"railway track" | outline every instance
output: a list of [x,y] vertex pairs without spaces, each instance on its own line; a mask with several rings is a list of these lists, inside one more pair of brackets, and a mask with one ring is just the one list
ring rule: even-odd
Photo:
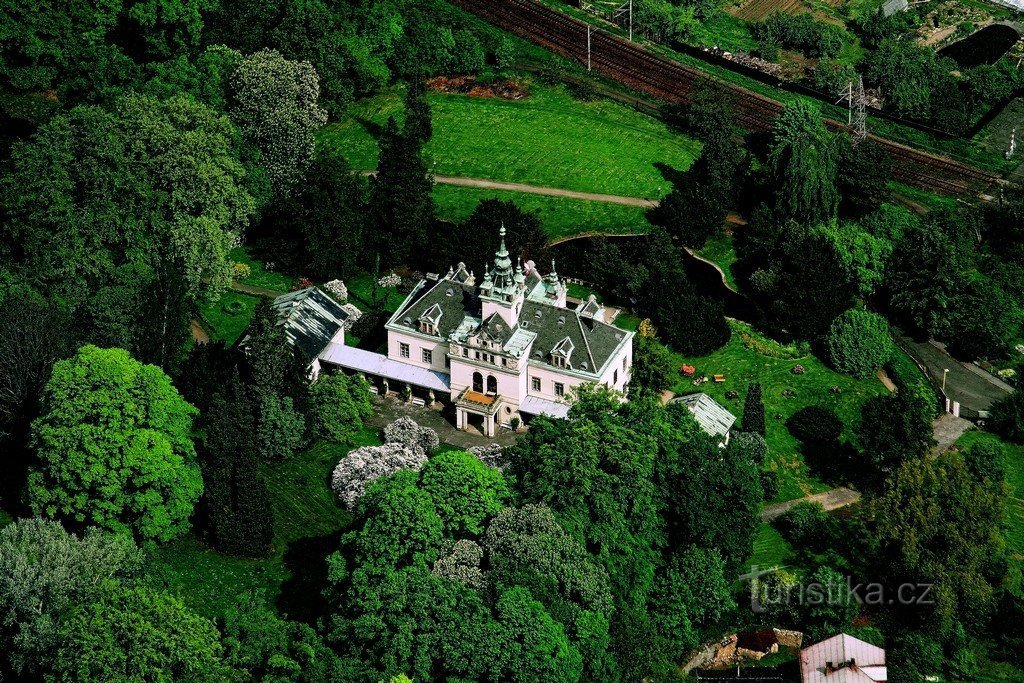
[[[772,99],[733,84],[722,81],[698,70],[653,54],[636,44],[600,30],[591,32],[591,67],[593,71],[662,100],[674,103],[688,103],[699,89],[709,87],[720,91],[734,102],[738,124],[749,131],[765,131],[770,129],[785,105]],[[456,4],[488,21],[537,44],[563,57],[586,64],[588,24],[530,0],[451,0]],[[894,179],[909,185],[952,196],[978,196],[998,180],[998,176],[951,159],[918,150],[871,134],[892,160]],[[847,131],[847,125],[827,118],[824,123],[832,130]]]

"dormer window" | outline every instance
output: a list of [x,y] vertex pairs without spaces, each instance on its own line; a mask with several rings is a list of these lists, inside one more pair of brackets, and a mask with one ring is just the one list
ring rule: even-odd
[[430,335],[434,335],[438,333],[438,326],[443,314],[439,305],[435,304],[421,315],[418,321],[420,332]]
[[553,366],[560,368],[571,368],[571,356],[574,349],[574,344],[570,338],[566,337],[556,344],[551,353],[551,362]]

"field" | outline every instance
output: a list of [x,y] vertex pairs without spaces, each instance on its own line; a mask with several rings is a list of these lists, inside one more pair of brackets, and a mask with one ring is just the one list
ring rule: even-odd
[[[698,387],[690,379],[680,375],[673,389],[679,395],[703,390],[738,417],[742,416],[743,400],[750,382],[759,381],[762,385],[767,421],[767,439],[771,453],[767,468],[778,472],[779,494],[774,502],[785,501],[824,491],[830,488],[808,470],[798,442],[785,427],[785,421],[798,410],[810,405],[820,405],[834,410],[846,426],[845,436],[850,439],[852,427],[859,421],[860,407],[868,398],[886,392],[884,386],[877,379],[859,380],[834,372],[810,353],[794,359],[776,358],[748,348],[742,336],[758,339],[759,335],[743,323],[733,322],[733,336],[726,346],[704,357],[690,359],[674,353],[677,364],[687,363],[696,366],[696,376],[723,374],[727,380],[721,384],[710,382]],[[798,365],[804,366],[805,374],[795,375],[791,370]],[[730,389],[740,394],[736,399],[725,398]],[[838,387],[842,393],[833,393],[832,387]],[[791,398],[784,395],[786,391],[792,392]]]
[[[428,98],[432,108],[434,135],[425,150],[434,174],[514,182],[579,191],[656,199],[670,189],[655,164],[665,164],[679,170],[687,169],[699,152],[699,143],[670,131],[662,122],[620,104],[604,100],[584,102],[573,99],[563,88],[532,83],[530,97],[516,101],[451,94],[431,93]],[[337,145],[355,169],[374,169],[377,162],[376,137],[390,115],[401,119],[402,92],[395,89],[378,96],[352,104],[348,120],[326,126],[319,135],[319,143]]]
[[651,228],[645,216],[645,210],[641,208],[587,200],[545,196],[497,190],[488,190],[442,185],[435,185],[433,194],[437,207],[439,218],[456,222],[464,220],[471,214],[475,206],[484,199],[497,199],[515,202],[521,209],[537,213],[545,231],[553,239],[588,232],[611,234],[639,232],[645,232]]

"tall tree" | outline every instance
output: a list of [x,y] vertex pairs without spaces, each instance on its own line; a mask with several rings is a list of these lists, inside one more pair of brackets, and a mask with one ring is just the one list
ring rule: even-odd
[[184,95],[162,101],[133,94],[117,100],[111,113],[94,107],[79,107],[46,123],[32,140],[14,145],[10,170],[0,185],[8,217],[5,234],[18,256],[16,272],[39,290],[67,302],[75,314],[86,322],[86,339],[125,345],[148,360],[170,365],[178,359],[188,333],[187,305],[225,287],[230,282],[230,244],[246,225],[254,204],[244,186],[245,174],[234,149],[234,129],[228,120]]
[[753,382],[749,384],[747,393],[745,398],[742,423],[743,431],[750,432],[758,434],[762,437],[766,435],[766,426],[765,409],[763,401],[761,384],[758,382]]
[[416,256],[422,254],[428,243],[428,236],[435,217],[435,207],[432,195],[433,180],[422,154],[422,144],[400,130],[392,117],[387,123],[379,140],[380,152],[377,173],[371,183],[369,210],[377,232],[379,253],[387,258],[387,263],[391,265],[406,263]]
[[169,680],[185,680],[214,683],[225,680],[235,674],[222,661],[223,650],[215,624],[191,611],[176,598],[144,586],[123,586],[112,582],[103,586],[99,598],[94,602],[80,606],[62,622],[59,634],[61,644],[54,660],[54,680],[85,683],[98,680],[142,681],[148,679],[158,672]]
[[53,664],[60,641],[57,630],[62,618],[77,605],[89,604],[97,599],[102,586],[112,580],[129,579],[140,570],[143,555],[128,536],[104,533],[94,527],[87,529],[81,537],[68,532],[56,521],[35,518],[18,520],[0,530],[0,638],[5,644],[0,660],[0,671],[6,670],[20,677],[41,679]]
[[222,552],[245,556],[261,556],[268,553],[273,536],[274,524],[268,489],[257,459],[255,408],[236,371],[224,388],[215,394],[201,420],[204,435],[200,452],[200,462],[205,486],[203,502],[212,535],[213,545]]
[[188,531],[191,513],[203,486],[191,438],[195,409],[183,400],[160,368],[139,363],[122,350],[84,346],[73,359],[58,362],[45,389],[40,417],[32,425],[32,441],[38,460],[29,477],[28,498],[34,513],[135,535],[144,540],[168,541]]
[[327,113],[318,105],[319,79],[311,63],[287,60],[275,50],[265,49],[244,58],[231,75],[233,102],[230,112],[232,120],[238,125],[244,137],[259,153],[258,164],[267,173],[271,187],[278,197],[288,196],[303,176],[314,156],[315,132],[327,122]]
[[932,442],[932,430],[926,409],[910,391],[899,391],[895,396],[874,396],[862,406],[861,420],[856,429],[859,445],[865,457],[873,466],[873,471],[866,473],[865,482],[879,482],[909,460],[917,460],[927,452]]
[[406,116],[403,126],[404,133],[417,144],[424,145],[430,141],[433,135],[433,131],[431,109],[426,97],[426,87],[422,77],[414,77],[409,79],[404,101]]
[[994,605],[1005,570],[1005,552],[1002,535],[1006,491],[1004,482],[978,478],[959,453],[947,453],[934,458],[911,459],[898,468],[887,483],[884,493],[870,504],[866,512],[873,519],[872,536],[876,549],[876,563],[888,586],[932,584],[927,603],[904,606],[896,613],[911,625],[926,629],[941,638],[949,635],[958,621],[975,633],[986,621]]
[[775,124],[769,162],[772,186],[776,197],[775,209],[780,216],[806,224],[827,223],[835,217],[839,199],[836,187],[838,148],[836,140],[825,128],[818,110],[803,100],[787,105]]

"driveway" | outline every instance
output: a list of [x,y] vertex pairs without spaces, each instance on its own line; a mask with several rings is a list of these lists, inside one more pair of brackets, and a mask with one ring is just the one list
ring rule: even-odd
[[904,341],[911,347],[918,358],[926,367],[928,373],[938,385],[942,384],[944,369],[949,370],[945,385],[945,390],[948,397],[963,407],[977,411],[987,411],[993,403],[1012,393],[1012,388],[979,368],[961,363],[947,353],[938,343],[933,341],[917,342],[904,337]]

